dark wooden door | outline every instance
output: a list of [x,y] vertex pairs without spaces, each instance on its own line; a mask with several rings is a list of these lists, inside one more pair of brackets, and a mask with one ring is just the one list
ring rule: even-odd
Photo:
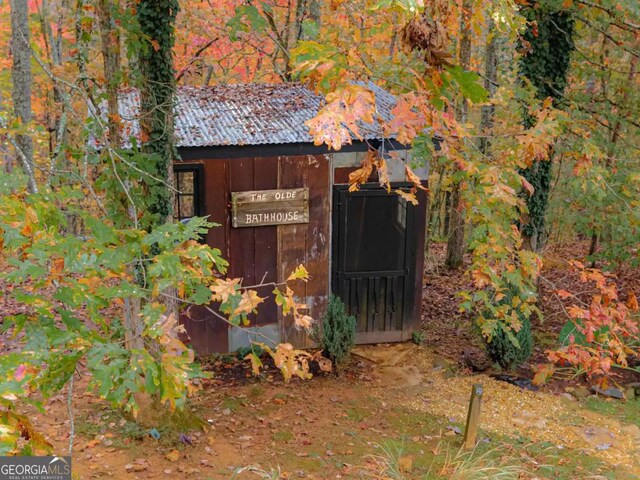
[[[417,208],[409,204],[397,194],[390,193],[374,184],[366,184],[358,191],[349,193],[347,184],[334,186],[333,223],[332,292],[340,297],[346,305],[349,313],[357,318],[357,343],[369,343],[404,340],[411,335],[411,328],[415,322],[414,318],[417,238]],[[394,188],[408,188],[408,184],[393,184]]]

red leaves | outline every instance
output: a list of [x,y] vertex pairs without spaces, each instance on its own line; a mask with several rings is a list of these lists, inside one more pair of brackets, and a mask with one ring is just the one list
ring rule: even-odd
[[432,124],[431,113],[432,108],[429,103],[429,99],[423,95],[417,95],[414,91],[400,96],[396,105],[392,110],[393,118],[385,127],[385,135],[389,137],[395,135],[397,140],[401,143],[410,145],[415,137]]
[[[588,378],[596,380],[601,383],[607,383],[609,378],[616,374],[611,370],[614,365],[627,367],[627,355],[640,353],[638,346],[638,336],[639,328],[637,319],[631,313],[638,311],[638,302],[634,293],[630,292],[626,304],[619,301],[616,283],[611,281],[612,275],[591,268],[587,268],[579,261],[570,261],[572,268],[578,272],[581,282],[594,284],[596,291],[592,296],[588,305],[576,298],[576,303],[565,309],[574,322],[576,330],[582,337],[572,335],[568,337],[569,344],[553,351],[547,351],[548,359],[552,364],[564,367],[570,367],[584,371]],[[549,372],[553,373],[553,365],[539,369],[535,381],[544,382],[549,378]],[[556,293],[562,299],[575,297],[572,293],[559,289]]]

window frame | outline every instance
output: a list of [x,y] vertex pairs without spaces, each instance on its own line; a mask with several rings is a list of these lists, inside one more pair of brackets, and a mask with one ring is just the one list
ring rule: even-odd
[[[183,196],[193,196],[194,208],[194,216],[204,216],[206,211],[204,197],[204,167],[202,164],[186,163],[176,163],[173,165],[174,179],[174,183],[173,187],[177,190],[175,193],[176,197]],[[190,172],[194,172],[193,189],[193,194],[179,194],[179,173],[187,173]],[[178,211],[174,211],[172,216],[174,221],[180,222],[191,217],[186,217],[180,218],[179,205],[180,207],[180,198],[177,199]]]

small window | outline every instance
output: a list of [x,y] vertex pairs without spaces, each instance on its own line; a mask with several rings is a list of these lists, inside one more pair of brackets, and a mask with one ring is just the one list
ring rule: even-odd
[[177,191],[175,192],[174,209],[173,215],[175,220],[180,221],[186,221],[192,217],[201,215],[200,206],[201,205],[200,198],[201,193],[200,184],[202,180],[202,167],[198,165],[176,165],[174,168],[174,184]]

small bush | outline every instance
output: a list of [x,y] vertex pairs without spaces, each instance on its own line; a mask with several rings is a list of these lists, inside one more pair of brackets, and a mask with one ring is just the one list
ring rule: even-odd
[[[529,358],[532,352],[533,346],[533,338],[530,319],[521,309],[515,309],[521,324],[521,327],[518,332],[510,331],[506,331],[506,327],[503,323],[499,322],[490,342],[486,345],[489,356],[505,370],[510,370],[521,364]],[[515,297],[521,297],[517,288],[512,286],[505,292],[505,296],[498,303],[498,307],[507,305],[512,309]],[[518,344],[513,341],[514,337]]]
[[321,329],[316,327],[312,334],[312,338],[322,350],[324,356],[328,358],[336,365],[343,363],[348,357],[351,350],[355,344],[356,326],[356,322],[355,317],[347,315],[344,304],[338,296],[331,295],[329,301],[326,313],[323,317]]
[[532,352],[533,340],[530,320],[526,318],[521,318],[522,326],[518,332],[513,332],[513,334],[518,341],[519,347],[514,344],[500,324],[490,343],[487,344],[487,349],[491,358],[500,365],[503,369],[510,370],[526,361],[530,356]]

